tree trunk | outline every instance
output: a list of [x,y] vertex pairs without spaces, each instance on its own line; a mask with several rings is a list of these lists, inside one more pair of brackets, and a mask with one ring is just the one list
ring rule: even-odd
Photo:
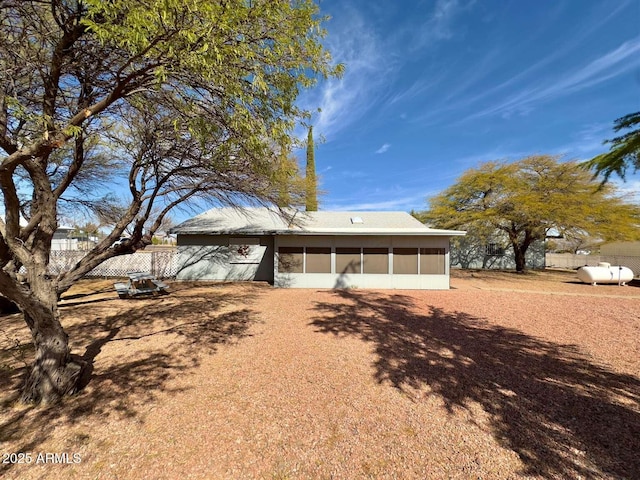
[[526,258],[525,260],[526,249],[518,245],[513,245],[514,249],[516,269],[517,272],[521,273],[525,271],[526,265]]
[[21,401],[25,403],[44,403],[49,404],[58,402],[63,396],[74,393],[83,365],[81,361],[77,359],[72,360],[68,344],[68,336],[64,331],[58,317],[57,307],[54,303],[51,309],[39,304],[40,308],[32,308],[24,312],[25,320],[30,327],[35,348],[35,357],[34,362],[22,388]]

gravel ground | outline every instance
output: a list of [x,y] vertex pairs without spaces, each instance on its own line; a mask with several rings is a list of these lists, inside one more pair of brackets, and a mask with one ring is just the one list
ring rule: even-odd
[[29,340],[19,316],[0,317],[3,333],[0,339],[0,428],[1,476],[18,479],[174,479],[178,478],[235,479],[438,479],[581,478],[640,479],[640,287],[592,286],[578,283],[574,273],[550,272],[525,274],[455,271],[448,291],[284,290],[256,284],[225,285],[173,283],[170,295],[140,300],[117,300],[108,281],[83,282],[68,294],[61,309],[74,352],[91,362],[93,375],[83,391],[56,409],[28,408],[14,403],[11,393],[31,352],[15,344]]

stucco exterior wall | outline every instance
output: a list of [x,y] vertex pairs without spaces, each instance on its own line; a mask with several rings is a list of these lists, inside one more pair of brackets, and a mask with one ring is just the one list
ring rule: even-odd
[[[265,281],[284,288],[363,288],[392,289],[449,289],[449,237],[401,236],[386,235],[376,236],[336,236],[328,235],[274,236],[186,235],[178,235],[177,280],[245,281],[250,280]],[[444,274],[374,274],[341,272],[336,270],[336,248],[367,248],[388,249],[388,272],[393,272],[393,248],[439,248],[444,250]],[[278,247],[331,247],[331,273],[290,273],[278,271]]]
[[178,235],[177,262],[177,271],[176,278],[180,280],[204,280],[245,281],[249,280],[273,282],[274,254],[272,237],[216,235]]

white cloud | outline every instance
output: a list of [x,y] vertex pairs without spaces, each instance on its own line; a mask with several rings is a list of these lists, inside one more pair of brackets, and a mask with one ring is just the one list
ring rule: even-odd
[[[536,80],[540,78],[541,74],[536,72],[565,56],[574,50],[580,49],[587,38],[596,30],[601,27],[623,9],[630,2],[622,3],[617,4],[617,8],[610,9],[606,15],[599,17],[598,21],[589,24],[587,28],[580,29],[577,33],[567,40],[559,45],[555,44],[552,51],[545,55],[537,61],[508,79],[488,89],[484,89],[474,97],[465,99],[466,102],[473,102],[486,97],[497,92],[504,92],[506,89],[532,75],[536,75]],[[542,38],[533,38],[532,41],[536,42],[540,42]]]
[[629,70],[637,67],[640,62],[640,37],[639,37],[624,43],[614,50],[593,61],[581,69],[548,87],[540,92],[537,97],[541,99],[548,97],[553,97],[577,91],[600,83]]
[[391,146],[392,145],[388,143],[384,143],[379,149],[374,152],[377,154],[382,154],[388,151]]
[[393,96],[387,101],[388,105],[392,105],[399,102],[404,102],[423,95],[428,91],[442,82],[445,78],[444,71],[439,74],[431,77],[421,77],[412,84],[407,89],[394,93]]
[[435,5],[433,11],[421,28],[419,29],[413,44],[414,48],[419,49],[438,41],[448,40],[454,37],[454,32],[453,21],[459,14],[473,6],[475,0],[465,2],[458,0],[438,0]]
[[[564,69],[553,68],[553,64],[569,64],[562,58],[570,59],[573,53],[583,51],[585,41],[631,4],[629,0],[621,1],[613,9],[609,6],[594,11],[592,20],[572,30],[569,38],[561,43],[554,45],[553,49],[520,71],[508,78],[501,78],[500,71],[509,64],[510,49],[508,45],[501,45],[497,49],[487,51],[479,61],[470,66],[469,74],[461,76],[464,80],[452,84],[440,104],[419,116],[417,120],[423,122],[437,121],[443,113],[457,110],[461,108],[467,110],[472,104],[492,98],[499,98],[496,103],[456,122],[463,123],[471,119],[495,114],[505,119],[511,118],[517,115],[526,116],[538,107],[538,103],[575,92],[587,88],[638,67],[640,58],[634,50],[639,39],[633,39],[581,68],[569,70],[563,75]],[[540,29],[538,33],[530,37],[527,41],[537,45],[541,44],[548,33],[545,29]],[[613,69],[609,72],[597,62],[614,62]],[[404,93],[399,93],[392,101],[403,99]],[[413,87],[406,92],[410,94],[415,88]],[[555,72],[551,77],[547,72]]]
[[418,195],[409,196],[397,198],[390,200],[387,199],[373,200],[367,202],[347,201],[329,205],[323,206],[325,210],[340,211],[389,211],[391,210],[406,211],[423,208],[425,204],[425,195],[421,193]]
[[367,178],[371,175],[363,171],[351,170],[342,170],[336,172],[335,175],[345,178],[354,179],[362,179]]
[[584,126],[573,135],[574,139],[570,142],[554,149],[551,153],[565,155],[572,159],[583,160],[587,160],[608,150],[608,146],[604,145],[604,140],[610,138],[614,135],[612,131],[613,122],[601,123],[591,123]]
[[322,135],[329,141],[331,136],[362,117],[375,102],[382,86],[389,80],[390,62],[391,57],[385,50],[385,46],[357,10],[350,9],[342,12],[340,16],[326,25],[329,32],[324,45],[330,51],[335,62],[344,64],[345,72],[341,79],[334,78],[323,81],[313,90],[301,95],[299,105],[311,111],[321,110],[313,115],[312,121],[315,131]]
[[633,174],[633,170],[627,172],[626,181],[624,181],[616,177],[611,177],[611,182],[617,189],[617,193],[622,196],[626,201],[631,203],[640,204],[640,174]]
[[640,65],[640,36],[622,44],[617,48],[596,59],[576,70],[573,70],[561,77],[547,79],[546,86],[530,85],[500,102],[476,113],[466,118],[469,119],[496,114],[507,118],[514,114],[527,114],[538,104],[554,98],[565,96],[599,84],[636,68]]
[[455,14],[459,6],[458,0],[438,0],[435,6],[434,12],[430,19],[429,23],[433,30],[435,35],[440,38],[450,38],[452,35],[450,27],[451,20]]
[[[419,49],[434,42],[450,39],[454,34],[453,21],[462,12],[468,10],[476,0],[438,0],[432,12],[420,26],[398,35],[387,35],[384,40],[376,33],[372,24],[366,22],[362,13],[347,4],[342,4],[340,9],[326,25],[328,33],[324,43],[333,56],[334,62],[345,64],[345,73],[341,79],[330,79],[323,81],[313,90],[301,95],[299,105],[315,113],[312,119],[314,129],[327,140],[359,119],[374,105],[385,92],[385,87],[394,80],[394,67],[399,58],[397,49],[404,49],[408,45],[413,49]],[[418,80],[403,92],[395,93],[387,103],[392,104],[419,96],[440,83],[445,77],[444,73],[438,77]],[[412,38],[407,39],[406,33]]]

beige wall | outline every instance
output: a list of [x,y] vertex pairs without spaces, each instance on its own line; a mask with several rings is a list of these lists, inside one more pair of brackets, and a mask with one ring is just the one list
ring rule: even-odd
[[[273,282],[274,261],[273,238],[268,236],[216,235],[178,235],[177,272],[176,277],[181,280],[223,280],[227,281],[246,280],[251,280]],[[247,245],[246,255],[238,251],[241,245]]]
[[[348,288],[421,289],[449,289],[449,237],[397,236],[277,236],[275,240],[275,252],[280,246],[293,247],[313,247],[318,246],[331,247],[332,273],[291,273],[279,272],[276,264],[274,270],[275,285],[285,287],[314,288]],[[443,274],[393,274],[393,248],[440,248],[445,250],[444,269]],[[356,257],[347,268],[340,269],[343,263],[340,258],[336,258],[336,249],[351,248],[386,248],[388,253],[388,273],[376,274],[354,273],[359,267]]]
[[[248,238],[259,240],[251,242],[251,258],[239,258],[235,247],[229,242],[241,242],[241,239],[224,235],[178,235],[178,279],[191,280],[261,280],[273,282],[276,286],[306,288],[369,288],[392,289],[449,289],[449,237],[408,236],[332,236],[328,235],[316,236],[252,236]],[[279,272],[276,258],[279,246],[298,247],[330,247],[332,273],[304,273],[294,274]],[[393,274],[393,248],[442,248],[445,252],[444,266],[445,272],[441,274]],[[353,271],[336,271],[336,248],[350,248],[364,248],[387,249],[388,273],[353,273]]]

